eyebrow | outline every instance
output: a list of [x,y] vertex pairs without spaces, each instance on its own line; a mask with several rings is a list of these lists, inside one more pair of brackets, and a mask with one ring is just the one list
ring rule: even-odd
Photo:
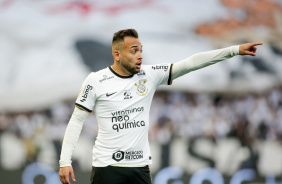
[[[130,49],[133,48],[138,48],[138,46],[136,45],[134,45],[130,47]],[[143,46],[144,45],[141,45],[141,49]]]

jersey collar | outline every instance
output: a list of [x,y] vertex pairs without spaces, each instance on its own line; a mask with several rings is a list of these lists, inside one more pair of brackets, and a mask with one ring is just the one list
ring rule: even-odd
[[111,66],[107,67],[111,70],[110,71],[118,77],[123,78],[130,78],[134,75],[124,76],[119,74],[113,70]]

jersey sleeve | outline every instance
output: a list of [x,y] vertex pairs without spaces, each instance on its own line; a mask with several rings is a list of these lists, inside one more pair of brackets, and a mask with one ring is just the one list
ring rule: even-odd
[[94,83],[94,79],[93,73],[92,73],[88,75],[88,76],[83,83],[78,96],[76,100],[75,105],[77,108],[81,109],[90,113],[93,111],[95,103],[96,93],[95,95]]
[[178,62],[173,65],[172,78],[173,80],[183,75],[188,73],[208,66],[232,57],[238,55],[239,55],[239,45],[235,45],[237,46],[233,46],[225,48],[210,51],[197,53],[183,60]]
[[155,65],[149,65],[149,68],[150,74],[158,86],[159,85],[171,85],[172,83],[172,70],[173,64],[159,64]]

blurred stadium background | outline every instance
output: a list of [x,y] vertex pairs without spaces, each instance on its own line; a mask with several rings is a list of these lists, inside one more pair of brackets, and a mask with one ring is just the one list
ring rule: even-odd
[[[121,29],[134,28],[139,32],[140,39],[144,46],[144,64],[174,63],[195,53],[250,42],[265,42],[258,50],[257,57],[239,56],[187,75],[174,81],[172,86],[161,87],[156,93],[152,104],[150,120],[151,128],[149,133],[154,163],[151,167],[153,184],[198,184],[202,183],[221,184],[261,183],[274,184],[282,184],[282,0],[103,0],[0,0],[0,172],[1,184],[59,184],[58,171],[58,161],[64,132],[73,109],[75,100],[81,85],[88,73],[111,65],[113,61],[111,54],[111,41],[113,33]],[[96,118],[92,113],[85,124],[73,157],[73,162],[77,183],[88,183],[91,170],[91,154],[97,131]]]

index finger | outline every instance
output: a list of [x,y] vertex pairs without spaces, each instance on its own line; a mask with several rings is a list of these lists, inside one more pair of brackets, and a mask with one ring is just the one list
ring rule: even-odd
[[264,43],[262,42],[254,42],[256,43],[251,43],[251,46],[262,45]]

